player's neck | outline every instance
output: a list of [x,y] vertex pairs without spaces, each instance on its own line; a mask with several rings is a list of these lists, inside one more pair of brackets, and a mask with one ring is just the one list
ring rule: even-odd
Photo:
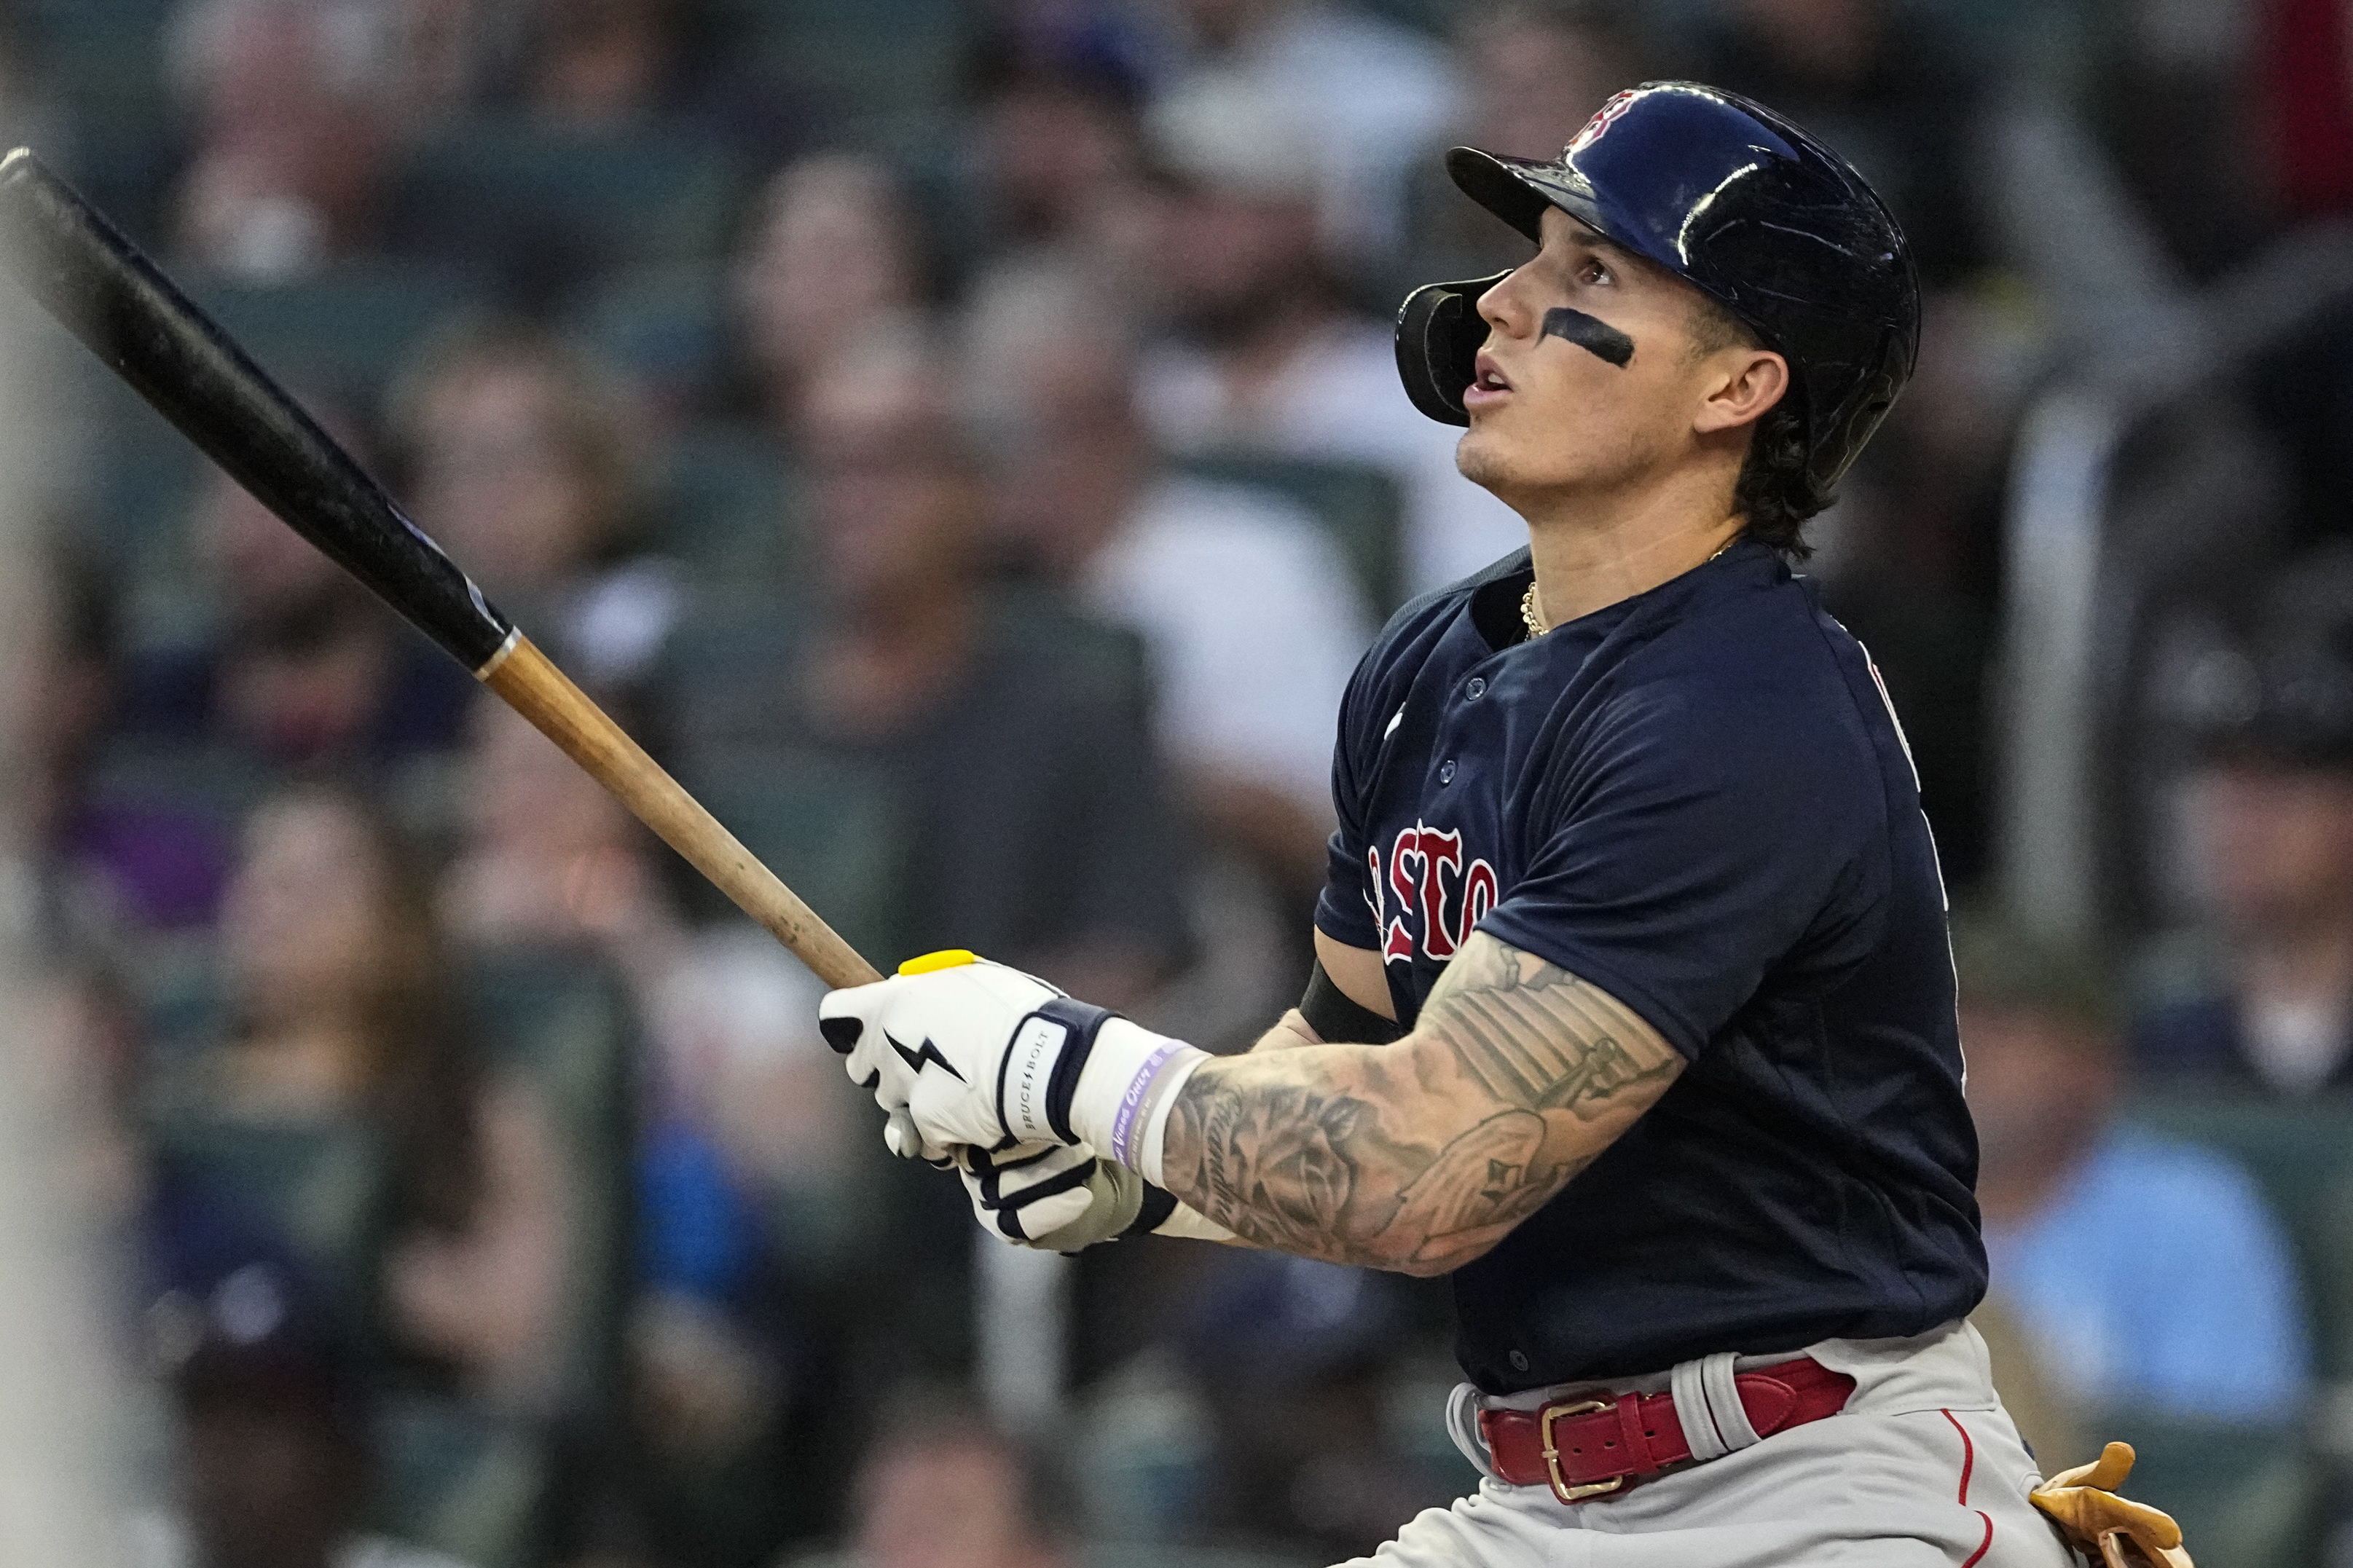
[[1546,626],[1558,626],[1646,592],[1704,563],[1740,531],[1744,520],[1724,510],[1720,488],[1671,485],[1630,496],[1562,495],[1550,506],[1527,510],[1540,614]]

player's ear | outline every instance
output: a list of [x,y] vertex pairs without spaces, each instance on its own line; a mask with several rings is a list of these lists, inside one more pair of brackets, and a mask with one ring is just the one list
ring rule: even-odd
[[1778,353],[1760,348],[1726,349],[1710,357],[1701,388],[1703,395],[1694,428],[1702,435],[1733,429],[1754,423],[1778,404],[1789,389],[1789,374],[1786,360]]

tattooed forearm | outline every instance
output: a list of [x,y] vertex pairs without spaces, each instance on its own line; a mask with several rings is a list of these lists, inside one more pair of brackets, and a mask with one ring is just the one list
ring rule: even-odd
[[1421,1273],[1443,1272],[1480,1255],[1561,1190],[1662,1094],[1682,1068],[1682,1058],[1640,1017],[1577,977],[1482,933],[1473,936],[1434,989],[1412,1034],[1391,1047],[1327,1046],[1227,1058],[1203,1067],[1186,1086],[1171,1113],[1165,1142],[1163,1179],[1179,1197],[1252,1242],[1308,1256]]
[[1587,1119],[1600,1114],[1613,1097],[1678,1058],[1647,1024],[1598,988],[1567,972],[1490,937],[1470,942],[1433,989],[1417,1032],[1435,1033],[1454,1047],[1465,1068],[1497,1100],[1539,1110],[1559,1107]]

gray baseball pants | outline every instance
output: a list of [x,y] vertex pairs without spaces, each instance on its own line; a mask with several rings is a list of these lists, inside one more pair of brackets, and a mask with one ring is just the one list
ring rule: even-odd
[[[1992,1387],[1984,1344],[1972,1326],[1957,1321],[1914,1339],[1823,1342],[1802,1353],[1856,1378],[1856,1390],[1841,1414],[1783,1431],[1729,1454],[1648,1479],[1620,1495],[1563,1505],[1546,1486],[1513,1487],[1492,1478],[1450,1509],[1425,1510],[1374,1554],[1342,1568],[1802,1568],[1820,1563],[1883,1568],[2068,1568],[2075,1560],[2027,1498],[2037,1470]],[[1488,1469],[1473,1415],[1479,1398],[1464,1385],[1449,1409],[1450,1429],[1472,1461]],[[1654,1393],[1670,1385],[1670,1373],[1603,1384],[1616,1393]],[[1564,1391],[1548,1390],[1493,1402],[1533,1408]],[[1767,1366],[1782,1357],[1740,1358],[1736,1371]]]

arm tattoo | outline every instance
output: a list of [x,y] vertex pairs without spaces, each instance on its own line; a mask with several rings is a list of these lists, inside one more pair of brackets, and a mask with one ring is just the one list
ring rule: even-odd
[[1183,1200],[1259,1245],[1331,1260],[1435,1274],[1475,1258],[1560,1191],[1664,1092],[1684,1062],[1647,1023],[1595,985],[1482,932],[1473,936],[1437,984],[1411,1036],[1389,1047],[1335,1046],[1263,1053],[1207,1064],[1185,1087],[1171,1112],[1165,1142],[1164,1180]]

